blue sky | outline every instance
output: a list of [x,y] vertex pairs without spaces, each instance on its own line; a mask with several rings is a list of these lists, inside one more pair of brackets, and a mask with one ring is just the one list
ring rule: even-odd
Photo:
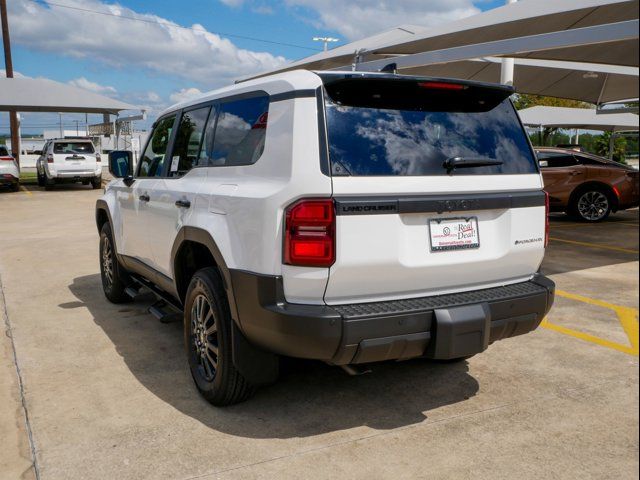
[[[232,83],[234,79],[310,55],[321,49],[321,45],[311,40],[318,35],[340,38],[339,45],[403,24],[433,26],[503,5],[503,1],[479,0],[397,0],[393,2],[366,0],[287,0],[276,1],[218,0],[151,1],[147,0],[122,0],[118,2],[95,0],[10,0],[8,4],[14,69],[19,74],[31,77],[45,77],[111,96],[147,108],[151,119],[165,107],[188,96]],[[23,132],[40,132],[44,126],[57,122],[57,114],[24,114]],[[8,117],[0,113],[0,134],[8,133]],[[64,122],[71,124],[75,118],[84,121],[84,116],[64,115]],[[91,116],[90,123],[101,119]]]

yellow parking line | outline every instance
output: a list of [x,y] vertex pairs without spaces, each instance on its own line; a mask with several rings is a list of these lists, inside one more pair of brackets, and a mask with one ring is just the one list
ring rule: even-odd
[[25,192],[29,195],[32,196],[32,193],[27,189],[23,186],[21,184],[20,189]]
[[585,242],[578,241],[572,240],[561,239],[556,237],[550,237],[550,240],[560,242],[588,247],[592,248],[596,248],[634,254],[640,253],[636,250],[635,250],[612,246]]
[[633,308],[612,304],[604,301],[567,292],[560,290],[556,290],[556,295],[573,300],[582,302],[614,311],[629,340],[630,346],[607,340],[587,333],[557,325],[549,322],[547,318],[542,320],[541,327],[571,336],[586,341],[619,351],[630,355],[639,356],[639,335],[638,310]]

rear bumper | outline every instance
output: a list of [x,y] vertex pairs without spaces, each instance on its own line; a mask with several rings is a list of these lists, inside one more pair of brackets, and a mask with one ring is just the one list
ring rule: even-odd
[[67,179],[88,178],[92,178],[101,176],[101,172],[97,174],[94,170],[80,171],[59,171],[59,170],[50,176],[53,178],[62,180]]
[[18,183],[19,182],[19,178],[11,174],[0,174],[0,185],[14,185]]
[[492,342],[530,332],[536,328],[553,304],[555,287],[552,281],[541,275],[536,275],[531,281],[494,288],[462,293],[386,302],[333,306],[292,304],[285,301],[281,277],[259,275],[232,269],[231,275],[240,328],[249,341],[269,351],[287,356],[323,360],[336,365],[354,364],[422,357],[448,359],[468,356],[485,350]]

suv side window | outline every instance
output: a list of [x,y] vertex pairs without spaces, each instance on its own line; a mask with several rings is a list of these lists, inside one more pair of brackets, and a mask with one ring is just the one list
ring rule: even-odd
[[591,158],[585,156],[577,155],[576,158],[579,164],[584,165],[588,165],[603,166],[603,163]]
[[216,120],[213,116],[208,122],[203,154],[208,161],[208,166],[238,166],[254,164],[262,154],[265,144],[269,104],[269,96],[265,93],[255,97],[226,102],[219,105],[219,112]]
[[538,157],[539,163],[541,168],[558,168],[576,166],[577,162],[575,158],[571,155],[555,153],[545,153],[539,152]]
[[141,158],[138,170],[138,177],[157,177],[162,176],[164,162],[176,115],[172,115],[159,121],[156,125],[147,144],[144,154]]
[[199,157],[203,135],[211,107],[207,107],[186,111],[183,114],[177,131],[172,153],[171,158],[171,165],[168,177],[179,177],[187,173],[190,169],[199,164]]

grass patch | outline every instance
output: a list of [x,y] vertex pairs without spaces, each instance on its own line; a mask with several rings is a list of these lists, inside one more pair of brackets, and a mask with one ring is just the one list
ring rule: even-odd
[[37,182],[37,173],[35,172],[21,172],[20,175],[20,182],[24,184],[36,184]]

